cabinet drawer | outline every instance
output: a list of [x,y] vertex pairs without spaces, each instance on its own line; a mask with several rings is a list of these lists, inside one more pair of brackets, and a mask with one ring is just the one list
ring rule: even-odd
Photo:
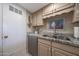
[[43,39],[38,39],[38,42],[40,42],[44,44],[51,45],[50,41]]

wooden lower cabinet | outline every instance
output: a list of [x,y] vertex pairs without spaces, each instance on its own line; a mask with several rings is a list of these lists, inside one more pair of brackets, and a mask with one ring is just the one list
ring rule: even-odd
[[50,48],[51,50],[50,46],[47,45],[39,42],[38,45],[38,56],[50,56],[51,55],[51,51]]
[[39,39],[38,42],[38,56],[75,56],[79,55],[79,51],[78,53],[79,49],[79,48],[70,46],[70,45],[61,44],[61,43],[52,42],[52,46],[50,43],[50,41],[43,39]]

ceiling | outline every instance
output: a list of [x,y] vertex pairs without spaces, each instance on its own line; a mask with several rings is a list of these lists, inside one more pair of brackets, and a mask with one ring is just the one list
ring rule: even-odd
[[49,4],[50,3],[19,3],[19,5],[23,7],[27,10],[32,13],[40,9]]

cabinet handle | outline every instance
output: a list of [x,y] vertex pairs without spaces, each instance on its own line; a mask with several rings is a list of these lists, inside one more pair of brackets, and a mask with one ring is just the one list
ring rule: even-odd
[[5,39],[9,37],[8,36],[4,36]]
[[4,38],[5,39],[9,38],[7,37],[9,36],[2,36],[2,40]]

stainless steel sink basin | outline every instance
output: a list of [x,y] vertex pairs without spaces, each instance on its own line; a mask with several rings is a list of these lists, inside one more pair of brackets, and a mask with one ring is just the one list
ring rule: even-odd
[[71,39],[67,36],[64,34],[54,34],[53,36],[47,35],[42,35],[45,37],[55,38],[55,40],[60,40],[67,41],[71,42]]
[[56,34],[52,36],[54,38],[58,40],[60,40],[71,41],[71,39],[63,34]]

